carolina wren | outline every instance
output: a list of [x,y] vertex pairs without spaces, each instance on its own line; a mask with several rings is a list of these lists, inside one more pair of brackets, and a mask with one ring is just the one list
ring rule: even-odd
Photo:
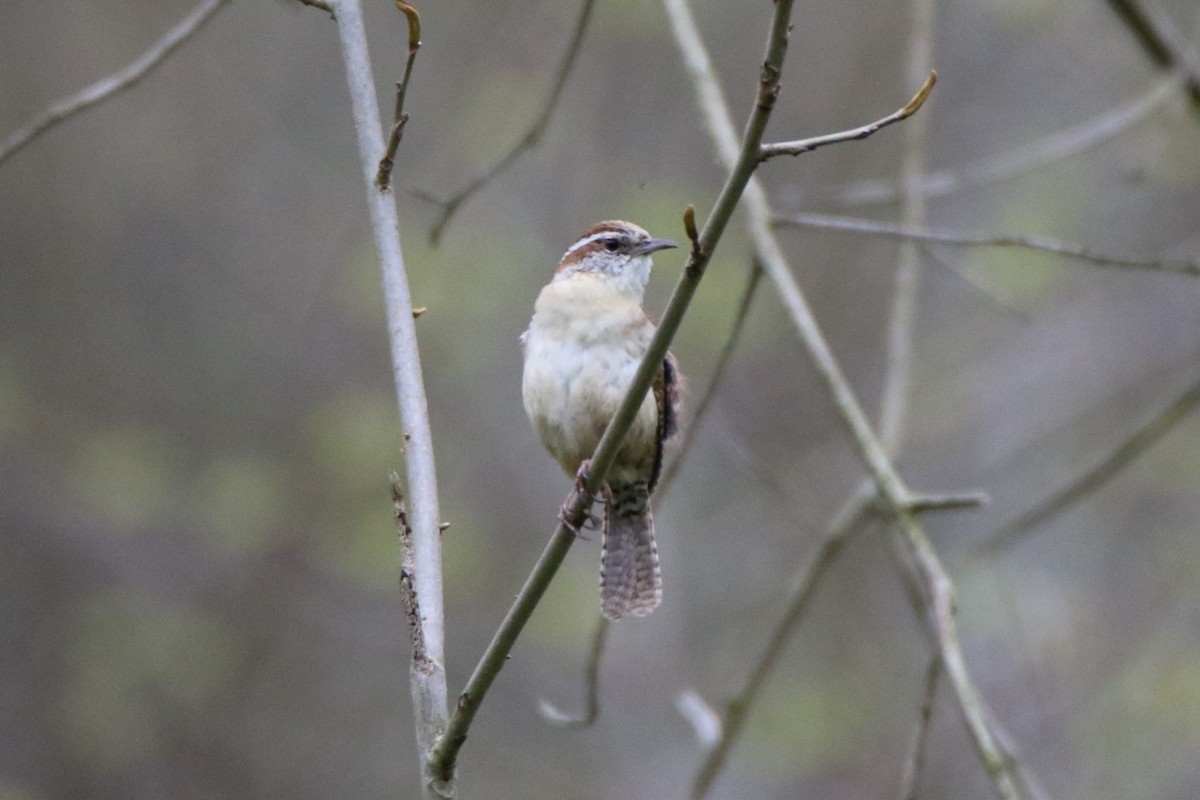
[[[528,415],[545,448],[581,487],[589,459],[629,387],[656,329],[642,308],[643,294],[651,272],[653,252],[678,246],[670,241],[652,238],[643,228],[626,221],[603,221],[592,226],[566,250],[550,283],[540,291],[528,330],[521,336],[524,347],[523,401]],[[603,615],[611,619],[646,615],[661,603],[662,584],[649,501],[662,467],[664,447],[677,432],[676,422],[682,378],[673,355],[667,354],[606,478],[600,579]]]

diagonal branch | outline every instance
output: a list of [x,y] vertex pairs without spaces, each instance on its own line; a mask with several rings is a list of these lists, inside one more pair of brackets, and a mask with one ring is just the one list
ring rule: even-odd
[[446,782],[452,779],[459,751],[483,699],[574,540],[569,524],[579,528],[587,511],[587,497],[596,496],[645,397],[709,263],[716,246],[758,164],[763,133],[779,93],[779,82],[787,45],[792,0],[776,0],[756,97],[735,162],[693,247],[647,351],[616,414],[610,422],[594,454],[583,492],[576,492],[567,518],[558,526],[459,697],[451,722],[431,754],[431,764],[436,777]]
[[1160,13],[1153,11],[1138,0],[1108,0],[1109,4],[1129,29],[1148,56],[1158,67],[1179,73],[1183,79],[1184,87],[1190,97],[1193,109],[1200,113],[1200,58],[1171,21]]
[[470,181],[449,198],[441,199],[424,190],[411,190],[411,194],[441,207],[441,212],[430,231],[430,239],[435,245],[439,242],[444,230],[463,204],[514,163],[526,152],[534,148],[547,128],[578,58],[596,0],[584,0],[575,28],[562,61],[555,73],[555,81],[536,119],[520,140],[503,156],[484,172]]
[[772,631],[771,637],[741,688],[728,703],[720,725],[717,739],[706,752],[704,760],[696,773],[689,797],[693,800],[700,800],[708,794],[716,777],[723,768],[728,756],[744,725],[749,712],[767,678],[782,654],[790,636],[804,616],[819,585],[847,543],[862,527],[875,492],[868,486],[852,497],[835,515],[819,548],[801,574],[800,579],[784,604],[784,612]]
[[919,779],[923,768],[929,733],[931,726],[938,685],[942,674],[942,662],[936,655],[930,662],[926,672],[921,706],[908,757],[905,763],[901,781],[900,800],[917,800]]
[[231,0],[202,0],[190,13],[149,49],[123,69],[52,105],[39,116],[7,137],[0,145],[0,164],[27,145],[37,137],[60,123],[134,85],[160,64]]
[[411,501],[412,584],[420,603],[419,614],[424,640],[424,659],[411,662],[410,680],[424,798],[453,797],[454,785],[436,782],[429,768],[429,753],[437,736],[446,728],[448,716],[444,655],[444,624],[440,526],[433,447],[415,327],[415,320],[402,251],[394,194],[377,189],[374,181],[376,168],[385,145],[359,0],[336,0],[335,15],[348,84],[372,228],[381,269],[393,370],[405,443],[404,452],[408,486],[407,496]]
[[789,216],[778,217],[773,221],[776,226],[792,226],[842,230],[903,240],[960,246],[1013,247],[1042,251],[1084,261],[1102,267],[1169,272],[1200,276],[1200,262],[1187,260],[1145,259],[1098,253],[1082,246],[1046,237],[1016,234],[981,235],[895,224],[859,218],[808,213],[799,213]]
[[[1008,800],[1022,797],[1017,785],[1019,766],[1007,758],[998,745],[984,705],[965,665],[955,623],[953,585],[910,507],[911,495],[874,432],[858,400],[845,377],[790,270],[770,226],[771,208],[761,184],[752,179],[746,189],[745,205],[747,212],[749,233],[768,276],[772,279],[819,377],[868,470],[887,511],[899,528],[899,535],[892,538],[917,600],[918,615],[942,661],[975,748],[998,793]],[[733,125],[705,48],[684,0],[664,0],[687,71],[695,86],[702,112],[721,158],[727,165],[733,160]]]
[[747,281],[736,310],[733,324],[715,364],[703,394],[685,430],[684,437],[675,456],[659,481],[656,492],[659,502],[673,482],[686,456],[695,440],[702,421],[710,408],[740,337],[763,272],[761,264],[754,260],[751,264]]
[[1045,522],[1068,510],[1099,489],[1166,435],[1200,403],[1200,380],[1191,385],[1168,406],[1152,419],[1138,428],[1102,461],[1078,477],[1075,481],[1052,494],[1034,507],[1000,528],[983,541],[976,550],[976,555],[993,556],[1012,547]]

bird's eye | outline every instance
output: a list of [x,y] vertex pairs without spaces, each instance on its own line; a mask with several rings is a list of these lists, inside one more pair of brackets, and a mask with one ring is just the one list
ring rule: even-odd
[[620,245],[619,241],[614,238],[604,239],[604,245],[605,249],[609,252],[615,252],[619,249]]

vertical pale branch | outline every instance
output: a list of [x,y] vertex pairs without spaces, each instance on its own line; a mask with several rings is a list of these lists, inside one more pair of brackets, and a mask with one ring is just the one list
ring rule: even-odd
[[[919,253],[915,243],[907,241],[900,246],[887,340],[887,360],[879,417],[879,436],[887,451],[895,458],[902,441],[910,378],[919,280]],[[928,114],[918,114],[905,125],[902,132],[904,149],[901,167],[902,206],[901,215],[903,225],[920,227],[925,224],[926,203],[918,188],[925,169],[925,141],[928,129]],[[910,0],[911,28],[905,85],[915,85],[932,71],[933,0]]]
[[401,247],[398,218],[392,193],[375,188],[375,173],[385,146],[359,0],[338,0],[334,8],[346,72],[372,227],[381,267],[394,376],[405,443],[405,457],[411,516],[414,569],[413,582],[419,603],[426,659],[413,662],[410,677],[424,797],[453,796],[453,786],[435,786],[429,771],[429,753],[448,720],[444,656],[444,629],[441,552],[434,456],[411,301]]

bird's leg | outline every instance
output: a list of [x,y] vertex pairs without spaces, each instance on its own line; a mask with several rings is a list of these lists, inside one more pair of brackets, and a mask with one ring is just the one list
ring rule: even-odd
[[[592,512],[592,507],[598,498],[587,491],[586,483],[590,475],[591,459],[585,459],[581,464],[576,474],[573,493],[568,496],[560,507],[559,514],[559,519],[567,529],[571,531],[580,538],[586,539],[580,529],[596,530],[602,525],[603,519]],[[580,527],[576,527],[570,520],[573,505],[576,495],[582,495],[587,502],[587,515]],[[606,481],[600,488],[600,497],[606,505],[611,499],[611,490]]]

